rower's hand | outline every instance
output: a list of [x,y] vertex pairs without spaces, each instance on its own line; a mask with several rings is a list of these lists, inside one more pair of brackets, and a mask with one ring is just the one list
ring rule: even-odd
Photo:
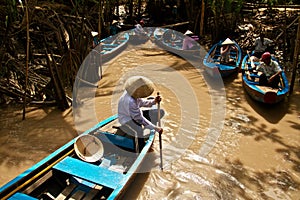
[[155,103],[160,103],[162,99],[160,95],[159,95],[155,97]]
[[163,128],[159,127],[156,127],[155,130],[160,134],[164,133],[163,132]]

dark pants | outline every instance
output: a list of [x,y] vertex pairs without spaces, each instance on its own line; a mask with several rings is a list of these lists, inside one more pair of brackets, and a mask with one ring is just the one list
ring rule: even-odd
[[264,52],[257,52],[255,51],[252,56],[254,56],[260,59],[262,55]]
[[[125,135],[130,138],[134,139],[135,146],[136,152],[141,152],[141,151],[145,145],[145,138],[149,137],[146,135],[145,137],[144,132],[144,127],[140,124],[134,120],[132,119],[125,124],[120,127],[123,132],[127,134]],[[150,121],[155,125],[157,125],[158,119],[158,110],[156,109],[149,109],[151,110],[147,110],[143,111],[143,116]],[[160,111],[160,115],[161,119],[163,117],[165,113],[163,109],[161,109]]]
[[280,77],[279,75],[274,78],[272,82],[269,83],[268,80],[270,77],[268,77],[264,74],[261,74],[259,80],[259,85],[264,86],[269,86],[273,88],[278,88],[279,83],[280,81]]

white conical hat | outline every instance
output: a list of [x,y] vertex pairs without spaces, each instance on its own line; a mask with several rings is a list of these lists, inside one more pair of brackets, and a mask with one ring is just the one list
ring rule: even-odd
[[193,32],[189,30],[187,30],[184,35],[189,35],[193,34]]
[[91,33],[93,37],[98,35],[98,32],[92,31]]
[[126,90],[129,94],[131,96],[134,98],[142,98],[150,96],[153,93],[154,89],[154,85],[152,81],[145,77],[141,76],[133,76],[128,79],[125,84],[125,88]]
[[90,135],[82,135],[77,138],[74,144],[74,148],[76,153],[78,157],[84,161],[89,162],[95,162],[99,161],[102,157],[104,153],[104,148],[102,143],[97,137]]
[[233,41],[228,38],[221,44],[224,45],[230,45],[235,44]]

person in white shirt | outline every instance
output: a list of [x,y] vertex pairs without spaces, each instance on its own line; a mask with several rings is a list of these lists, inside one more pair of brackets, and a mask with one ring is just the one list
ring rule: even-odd
[[[155,125],[158,121],[158,113],[157,109],[150,109],[143,111],[141,107],[147,107],[149,108],[153,106],[157,103],[161,102],[162,99],[159,95],[152,99],[144,99],[152,94],[154,90],[154,85],[148,78],[141,76],[133,76],[128,79],[125,84],[125,90],[119,100],[118,105],[118,118],[121,125],[121,130],[132,137],[138,137],[138,151],[140,151],[145,144],[144,135],[144,129],[153,129],[161,134],[163,132],[163,128]],[[164,110],[160,109],[160,116],[164,116]]]
[[265,35],[262,31],[259,36],[259,37],[256,38],[253,47],[254,45],[254,52],[252,56],[250,57],[252,57],[252,61],[256,61],[255,62],[259,60],[264,52],[266,52],[268,47],[273,43],[273,40],[269,39],[270,38],[265,38]]
[[192,32],[189,30],[187,30],[184,35],[186,36],[184,38],[183,41],[182,49],[185,50],[197,50],[196,41],[192,38],[193,32]]
[[268,52],[266,52],[262,55],[261,60],[262,62],[257,67],[257,71],[263,72],[262,73],[260,76],[259,85],[269,86],[273,88],[278,88],[278,86],[280,79],[280,75],[282,71],[282,70],[277,62],[271,59],[271,54]]
[[136,35],[142,36],[147,35],[147,34],[144,28],[143,29],[144,24],[144,22],[142,19],[140,22],[135,25],[134,31]]
[[262,32],[261,32],[259,37],[255,39],[254,45],[254,49],[253,53],[250,58],[251,65],[254,70],[255,66],[254,62],[259,62],[259,60],[264,52],[266,52],[268,48],[273,42],[273,40],[266,38],[265,39],[265,34]]

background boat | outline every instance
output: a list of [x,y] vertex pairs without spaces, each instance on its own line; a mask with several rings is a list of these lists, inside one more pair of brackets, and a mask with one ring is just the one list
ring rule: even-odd
[[[154,140],[154,131],[150,131],[149,137],[143,149],[139,154],[135,153],[135,148],[134,141],[130,138],[117,134],[113,134],[107,131],[106,126],[111,127],[116,120],[118,116],[113,116],[96,125],[92,128],[63,146],[32,167],[21,174],[7,184],[0,188],[0,199],[22,200],[27,199],[98,199],[116,199],[120,198],[134,177],[151,146]],[[85,137],[94,139],[88,141],[87,145],[82,145]],[[85,155],[80,158],[83,151]],[[100,149],[90,148],[94,146]]]
[[95,37],[93,42],[95,47],[91,51],[84,60],[81,65],[77,73],[75,85],[78,87],[81,85],[95,87],[97,87],[98,83],[102,76],[102,65],[117,57],[119,54],[127,48],[129,39],[129,34],[125,32],[100,40],[97,40],[97,37]]
[[145,44],[150,38],[150,36],[152,33],[150,28],[146,27],[147,28],[143,28],[145,32],[146,33],[139,33],[134,30],[136,29],[132,29],[128,31],[127,31],[129,35],[129,44],[134,45],[138,45]]
[[[281,79],[278,88],[273,88],[266,86],[260,86],[259,83],[259,75],[257,71],[251,67],[251,63],[249,57],[251,56],[248,54],[243,58],[242,67],[242,82],[243,86],[248,94],[255,100],[264,103],[268,104],[272,104],[277,103],[283,100],[288,93],[289,89],[289,83],[284,71],[282,71],[281,75]],[[258,62],[254,62],[255,67],[260,63]],[[274,56],[272,59],[275,60]]]
[[164,28],[156,28],[154,31],[153,36],[155,44],[161,48],[170,52],[178,56],[182,57],[186,59],[199,59],[200,57],[200,46],[198,42],[196,41],[197,39],[195,37],[195,42],[192,44],[196,47],[194,49],[186,50],[182,49],[184,37],[188,37],[183,34],[179,32],[170,29]]
[[203,62],[203,63],[205,67],[205,71],[209,74],[214,77],[217,76],[219,72],[222,77],[226,77],[238,71],[240,65],[242,60],[242,51],[239,45],[234,41],[234,45],[237,49],[238,54],[235,50],[231,50],[230,55],[230,59],[234,60],[233,61],[229,63],[221,63],[221,57],[220,50],[223,41],[219,41],[219,42],[213,45],[205,56]]
[[111,36],[107,38],[100,40],[99,43],[93,50],[97,51],[98,53],[100,52],[101,59],[102,63],[103,63],[107,62],[113,58],[114,58],[123,51],[127,47],[129,39],[130,38],[128,33],[127,32],[123,32],[116,35]]

